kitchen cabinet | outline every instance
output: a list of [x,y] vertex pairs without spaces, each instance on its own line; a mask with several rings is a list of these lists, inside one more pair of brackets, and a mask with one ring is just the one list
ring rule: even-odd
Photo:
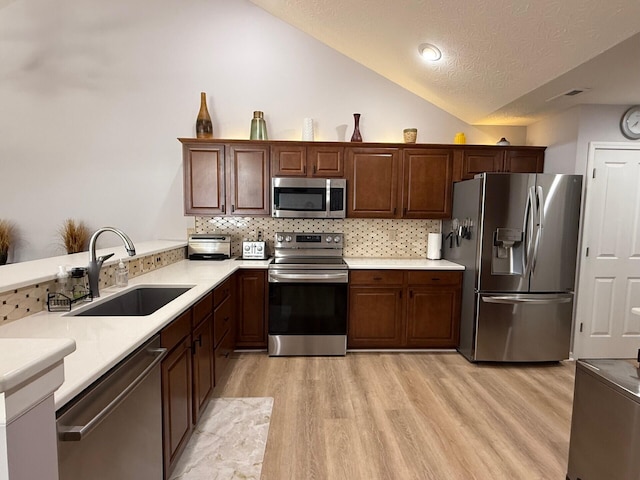
[[266,327],[267,309],[267,271],[260,269],[245,269],[237,271],[237,329],[236,346],[240,348],[258,348],[263,349],[267,347],[267,331]]
[[455,154],[456,172],[454,180],[464,180],[473,178],[476,174],[486,172],[533,173],[542,173],[544,165],[544,153],[545,147],[515,147],[493,146],[468,146],[457,150]]
[[161,363],[162,383],[163,427],[163,454],[165,478],[167,478],[171,469],[186,445],[193,429],[193,389],[192,378],[191,325],[192,311],[188,310],[161,331],[161,346],[168,349],[169,353]]
[[461,302],[461,288],[462,276],[461,272],[441,271],[407,271],[407,326],[406,347],[425,347],[454,348],[458,346]]
[[335,177],[340,178],[344,177],[344,147],[335,145],[324,145],[320,146],[299,144],[279,144],[271,146],[271,160],[272,176],[278,177],[282,176],[287,177],[295,176],[308,177]]
[[362,348],[454,348],[458,345],[459,329],[462,273],[454,271],[352,270],[350,274],[348,347],[353,349]]
[[380,271],[358,270],[350,272],[349,303],[348,329],[347,342],[348,348],[397,348],[402,345],[403,331],[403,273],[399,271]]
[[162,383],[163,425],[163,453],[165,478],[168,476],[184,448],[210,397],[214,384],[213,312],[213,293],[211,292],[172,322],[160,332],[161,346],[168,349],[169,353],[161,363]]
[[194,425],[198,421],[200,414],[208,401],[214,385],[213,328],[213,293],[210,293],[194,305],[193,310],[192,350],[193,360],[193,419]]
[[398,214],[398,182],[400,167],[400,149],[394,148],[347,147],[346,152],[346,170],[348,184],[347,195],[347,217],[370,218],[396,218]]
[[181,139],[183,146],[184,210],[186,215],[207,215],[211,216],[228,215],[270,215],[270,166],[269,145],[262,142],[250,143],[222,143],[189,139]]
[[235,347],[235,340],[236,336],[235,327],[235,283],[236,277],[234,276],[226,280],[214,290],[214,326],[213,331],[214,375],[215,386],[220,385],[222,377],[228,366],[229,358]]
[[403,153],[402,174],[402,218],[449,218],[451,214],[452,203],[453,149],[404,149]]

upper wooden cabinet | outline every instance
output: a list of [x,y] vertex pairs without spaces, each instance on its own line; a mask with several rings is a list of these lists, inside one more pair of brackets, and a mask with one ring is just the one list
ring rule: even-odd
[[544,153],[545,147],[513,147],[491,146],[468,146],[455,150],[455,168],[454,181],[470,179],[479,173],[488,172],[533,173],[542,173],[544,165]]
[[333,145],[318,145],[320,146],[297,144],[284,144],[271,145],[271,170],[272,176],[278,177],[282,176],[287,177],[295,176],[310,177],[344,177],[344,147]]
[[404,149],[403,154],[403,163],[402,170],[403,174],[402,193],[402,218],[447,218],[451,216],[453,164],[453,150],[447,149]]
[[229,192],[228,201],[231,215],[270,215],[270,200],[269,147],[264,145],[234,144],[229,147]]
[[183,144],[184,182],[184,206],[186,214],[208,216],[229,215],[270,216],[270,197],[271,177],[330,177],[347,179],[347,218],[393,218],[426,219],[448,218],[451,214],[453,182],[469,179],[482,172],[538,173],[543,171],[545,147],[476,145],[399,144],[333,142],[306,142],[179,139]]
[[398,182],[400,166],[400,150],[396,148],[377,148],[360,147],[358,148],[346,148],[347,192],[347,217],[374,218],[396,218],[398,214]]
[[223,143],[196,141],[182,138],[183,148],[184,190],[184,206],[185,214],[200,215],[270,215],[270,166],[269,145],[262,143]]
[[192,145],[183,143],[184,195],[184,204],[185,214],[204,215],[219,215],[225,213],[225,145],[201,144]]

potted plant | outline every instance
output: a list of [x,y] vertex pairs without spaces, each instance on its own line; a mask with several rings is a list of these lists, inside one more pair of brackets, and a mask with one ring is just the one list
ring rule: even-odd
[[11,247],[14,240],[15,232],[15,227],[13,223],[7,220],[0,219],[0,265],[7,264],[9,248]]
[[59,231],[65,249],[68,254],[76,253],[86,251],[88,247],[89,235],[89,231],[86,225],[81,221],[77,223],[72,219],[67,219]]

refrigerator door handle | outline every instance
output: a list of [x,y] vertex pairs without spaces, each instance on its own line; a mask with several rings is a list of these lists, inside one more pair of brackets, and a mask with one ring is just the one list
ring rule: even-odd
[[532,255],[533,238],[535,227],[535,220],[537,217],[536,205],[535,200],[534,187],[531,187],[528,192],[527,202],[525,207],[523,227],[525,244],[523,250],[523,276],[528,276],[530,272],[530,263]]
[[538,299],[528,298],[515,298],[512,296],[482,296],[481,298],[483,302],[487,303],[502,304],[537,304],[541,305],[569,303],[573,300],[571,296]]
[[537,186],[535,189],[535,200],[537,216],[536,222],[537,224],[534,247],[531,264],[531,270],[534,274],[536,265],[539,248],[543,234],[544,222],[544,209],[545,205],[544,192],[542,186]]

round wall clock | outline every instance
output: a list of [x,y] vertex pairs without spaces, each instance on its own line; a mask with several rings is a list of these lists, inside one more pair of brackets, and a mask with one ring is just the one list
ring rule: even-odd
[[629,139],[634,140],[640,139],[640,105],[635,105],[637,106],[633,106],[626,111],[622,117],[620,125],[621,131],[624,136]]

